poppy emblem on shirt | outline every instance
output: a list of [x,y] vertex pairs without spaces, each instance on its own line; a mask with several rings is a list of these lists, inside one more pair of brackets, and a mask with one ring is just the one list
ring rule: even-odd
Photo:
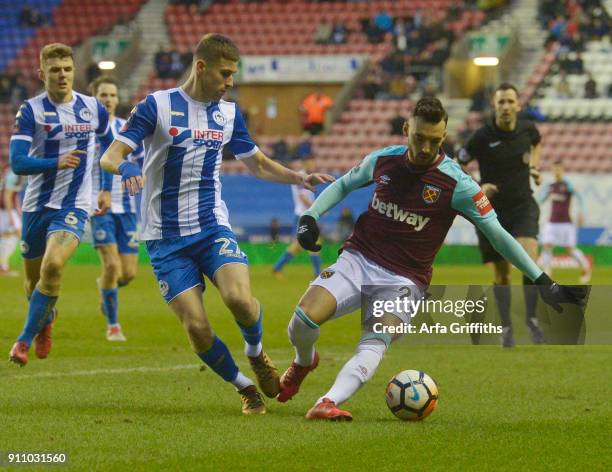
[[438,200],[441,193],[441,189],[435,186],[428,184],[426,184],[423,189],[422,195],[423,199],[426,204],[433,204]]

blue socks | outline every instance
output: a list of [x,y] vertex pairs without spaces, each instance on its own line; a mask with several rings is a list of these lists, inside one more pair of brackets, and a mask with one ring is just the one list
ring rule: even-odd
[[283,266],[293,259],[294,257],[292,254],[287,251],[286,251],[277,262],[274,267],[273,270],[274,272],[278,272],[282,270]]
[[239,370],[226,345],[216,336],[215,337],[212,346],[208,351],[197,354],[209,367],[226,381],[229,382],[233,382],[237,377],[239,373]]
[[118,307],[118,291],[117,287],[112,289],[101,289],[101,293],[103,302],[103,310],[106,317],[108,325],[116,325],[118,321],[117,311]]
[[30,298],[29,307],[27,318],[22,334],[18,337],[18,341],[25,342],[28,346],[32,344],[33,339],[51,319],[53,309],[58,297],[52,297],[44,295],[35,288]]
[[[281,257],[274,266],[273,271],[276,272],[280,272],[285,265],[292,260],[295,256],[287,251]],[[321,266],[320,255],[311,253],[310,256],[311,263],[313,268],[315,277],[318,276],[321,271]]]
[[311,254],[310,256],[311,262],[314,272],[315,277],[316,277],[320,274],[321,270],[321,266],[320,257],[318,253],[316,254]]
[[262,311],[262,307],[260,306],[259,318],[254,325],[247,327],[238,323],[238,325],[245,341],[244,352],[249,357],[258,357],[262,350],[262,346],[261,342],[263,334],[263,329],[262,322],[263,316]]

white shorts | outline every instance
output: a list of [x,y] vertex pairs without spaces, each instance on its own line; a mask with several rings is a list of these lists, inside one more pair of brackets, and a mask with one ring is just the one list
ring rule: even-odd
[[0,209],[0,233],[11,233],[17,231],[21,228],[21,219],[17,210],[13,209],[12,210]]
[[[337,304],[337,309],[332,319],[338,318],[362,307],[362,293],[368,310],[364,315],[364,321],[372,317],[373,302],[392,301],[399,299],[414,300],[415,302],[421,298],[422,293],[415,283],[406,277],[396,274],[378,265],[365,257],[357,251],[345,250],[341,254],[335,264],[324,270],[310,285],[315,286],[320,286],[328,290],[335,297]],[[406,323],[410,323],[412,312],[403,305],[400,310],[394,309],[385,309],[385,312],[393,314]]]
[[542,236],[542,244],[550,244],[555,246],[570,247],[575,247],[577,242],[577,234],[576,227],[571,223],[547,223],[544,228]]

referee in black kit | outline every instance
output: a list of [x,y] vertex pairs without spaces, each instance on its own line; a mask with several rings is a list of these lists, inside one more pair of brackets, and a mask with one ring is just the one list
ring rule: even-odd
[[[533,196],[530,184],[530,176],[538,186],[541,182],[538,166],[540,155],[540,134],[532,122],[516,118],[520,110],[518,90],[512,84],[504,83],[497,88],[493,97],[495,116],[470,136],[459,154],[459,161],[463,166],[475,158],[479,165],[482,189],[492,203],[501,224],[523,247],[533,260],[537,261],[538,251],[537,237],[538,233],[539,208]],[[514,340],[510,315],[510,276],[511,266],[491,245],[484,235],[477,230],[480,251],[484,263],[492,262],[494,266],[494,294],[499,310],[502,323],[502,346],[507,347],[514,347]],[[531,332],[533,343],[541,344],[545,341],[535,313],[538,295],[536,288],[531,280],[523,276],[526,311],[526,323]]]

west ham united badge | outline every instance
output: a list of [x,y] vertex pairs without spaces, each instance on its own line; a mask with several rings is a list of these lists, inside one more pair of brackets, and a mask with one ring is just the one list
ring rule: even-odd
[[438,200],[441,193],[441,189],[435,186],[428,184],[426,184],[423,189],[422,195],[423,199],[426,204],[433,204]]

